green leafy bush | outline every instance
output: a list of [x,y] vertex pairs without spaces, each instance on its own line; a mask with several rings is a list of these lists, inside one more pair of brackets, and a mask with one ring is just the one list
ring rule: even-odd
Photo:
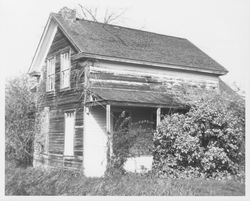
[[161,175],[167,175],[173,177],[193,176],[202,177],[209,177],[220,178],[240,174],[240,165],[244,164],[245,153],[244,149],[245,137],[245,117],[244,106],[233,101],[224,98],[219,95],[213,95],[213,96],[202,98],[192,104],[189,111],[185,114],[174,113],[166,116],[157,130],[154,137],[154,143],[155,147],[154,152],[154,161],[153,168]]

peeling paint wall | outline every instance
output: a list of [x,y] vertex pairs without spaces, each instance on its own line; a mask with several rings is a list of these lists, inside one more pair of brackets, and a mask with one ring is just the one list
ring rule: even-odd
[[218,76],[205,73],[190,72],[163,68],[148,67],[146,66],[132,65],[117,63],[112,63],[101,61],[96,62],[94,66],[90,68],[90,80],[91,86],[97,87],[118,88],[122,88],[142,90],[153,90],[164,91],[171,90],[172,87],[184,84],[188,86],[196,88],[197,87],[209,89],[218,90],[219,86],[218,83],[219,81]]

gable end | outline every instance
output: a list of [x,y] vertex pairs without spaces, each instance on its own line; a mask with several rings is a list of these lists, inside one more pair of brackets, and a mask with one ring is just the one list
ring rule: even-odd
[[77,51],[74,44],[73,45],[65,34],[67,34],[62,29],[60,24],[56,21],[52,15],[49,18],[45,27],[34,56],[31,63],[28,73],[37,72],[41,70],[45,60],[47,56],[55,53],[59,50],[64,48],[62,47],[71,47],[72,52],[74,55]]
[[73,46],[61,30],[62,29],[58,28],[51,45],[49,49],[49,51],[47,57],[49,57],[56,54],[66,48],[70,48],[71,50],[71,54],[73,55],[77,53],[76,49]]

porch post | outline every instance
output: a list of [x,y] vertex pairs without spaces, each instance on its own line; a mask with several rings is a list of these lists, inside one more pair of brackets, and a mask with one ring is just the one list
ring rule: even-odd
[[109,142],[109,152],[110,158],[113,154],[113,150],[112,141],[113,141],[112,136],[113,138],[111,131],[111,111],[110,107],[111,108],[109,104],[107,105],[106,106],[106,131],[108,136]]
[[156,129],[159,125],[161,120],[161,108],[157,108],[156,115]]

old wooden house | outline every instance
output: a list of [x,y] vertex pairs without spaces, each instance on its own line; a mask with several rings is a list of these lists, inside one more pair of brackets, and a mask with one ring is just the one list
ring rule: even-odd
[[[106,170],[108,158],[112,155],[112,140],[115,118],[123,111],[130,115],[133,122],[144,121],[154,122],[150,125],[155,128],[160,123],[160,115],[166,113],[171,109],[183,109],[183,105],[178,102],[169,92],[173,87],[180,84],[209,89],[219,92],[219,76],[226,74],[227,70],[186,39],[164,35],[118,26],[77,19],[74,10],[64,9],[58,13],[54,13],[50,15],[31,64],[30,75],[37,78],[37,86],[33,90],[44,95],[38,97],[38,108],[42,111],[41,138],[35,141],[34,166],[46,166],[77,168],[82,168],[86,176],[102,176]],[[126,168],[131,171],[139,171],[143,167],[150,170],[152,162],[152,156],[147,151],[127,160]]]

